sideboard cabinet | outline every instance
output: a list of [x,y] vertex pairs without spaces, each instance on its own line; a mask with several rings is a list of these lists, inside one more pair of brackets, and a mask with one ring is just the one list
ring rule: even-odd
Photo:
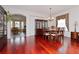
[[74,41],[78,41],[79,39],[79,32],[71,32],[71,40]]

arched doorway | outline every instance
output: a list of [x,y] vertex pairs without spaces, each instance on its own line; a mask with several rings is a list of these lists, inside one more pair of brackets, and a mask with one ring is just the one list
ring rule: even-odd
[[11,33],[14,34],[18,34],[22,33],[26,34],[26,16],[19,14],[14,14],[12,15],[11,26]]

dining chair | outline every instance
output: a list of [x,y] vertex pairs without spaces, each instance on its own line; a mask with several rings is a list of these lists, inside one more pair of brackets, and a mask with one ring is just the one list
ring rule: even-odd
[[64,39],[64,28],[59,28],[58,35],[59,39]]
[[50,32],[51,40],[56,40],[58,37],[57,30],[54,31],[54,30]]
[[47,40],[45,39],[49,40],[50,39],[50,35],[49,31],[46,30],[48,29],[44,29],[43,36],[44,39]]

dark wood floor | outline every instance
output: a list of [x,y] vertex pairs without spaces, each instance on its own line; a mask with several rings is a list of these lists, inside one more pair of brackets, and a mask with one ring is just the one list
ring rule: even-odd
[[73,54],[77,53],[75,54],[79,53],[79,43],[77,42],[71,42],[71,39],[66,37],[65,36],[64,41],[58,39],[56,40],[46,40],[48,39],[44,40],[43,38],[39,37],[32,36],[28,37],[27,37],[23,35],[15,35],[17,36],[12,36],[12,39],[8,39],[7,41],[7,45],[4,47],[5,48],[1,50],[0,53],[1,54],[66,54],[64,53],[69,54]]

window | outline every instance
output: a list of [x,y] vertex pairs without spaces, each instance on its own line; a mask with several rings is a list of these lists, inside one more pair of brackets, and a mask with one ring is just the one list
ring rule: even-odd
[[24,22],[21,22],[21,29],[24,29]]
[[15,21],[15,27],[20,28],[20,22],[19,21]]
[[13,21],[11,21],[11,29],[13,26]]
[[56,26],[58,26],[58,20],[65,19],[61,21],[65,22],[64,25],[66,25],[65,29],[66,27],[69,32],[69,13],[65,13],[67,14],[57,16],[56,19]]
[[59,21],[58,19],[58,23],[57,27],[62,27],[66,30],[64,31],[68,31],[68,30],[66,26],[65,19],[60,19]]

